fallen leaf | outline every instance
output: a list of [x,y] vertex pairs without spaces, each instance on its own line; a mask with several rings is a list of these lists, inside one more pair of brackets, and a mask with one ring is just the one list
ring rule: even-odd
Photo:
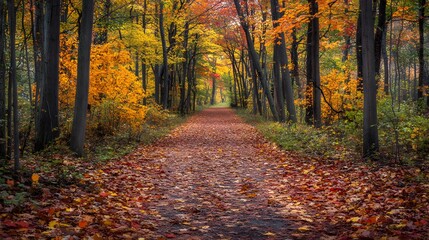
[[6,179],[8,180],[6,182],[9,187],[13,187],[14,185],[14,180],[10,179]]
[[304,232],[305,231],[309,231],[310,229],[310,227],[308,226],[303,226],[299,228],[298,229],[298,230]]
[[83,228],[87,227],[88,223],[87,221],[83,220],[79,222],[78,225],[80,228]]
[[40,178],[40,176],[38,175],[39,174],[33,173],[31,177],[31,178],[33,182],[34,183],[38,183],[38,182]]
[[275,236],[276,234],[271,232],[267,232],[262,235],[266,236]]

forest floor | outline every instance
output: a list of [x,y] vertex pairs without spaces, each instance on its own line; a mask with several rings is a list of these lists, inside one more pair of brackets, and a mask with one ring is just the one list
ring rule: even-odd
[[210,108],[195,115],[168,136],[149,146],[143,146],[127,156],[96,167],[89,164],[81,167],[85,172],[80,182],[57,188],[46,181],[34,179],[29,191],[33,199],[20,206],[0,206],[0,238],[5,239],[66,237],[70,239],[298,239],[429,239],[429,184],[421,179],[427,179],[427,174],[419,168],[371,165],[364,162],[331,160],[310,158],[284,151],[266,140],[250,125],[243,122],[230,108]]

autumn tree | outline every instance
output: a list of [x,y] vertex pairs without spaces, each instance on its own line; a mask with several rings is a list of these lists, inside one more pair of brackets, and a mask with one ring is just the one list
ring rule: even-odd
[[[8,12],[9,38],[10,59],[9,72],[9,88],[13,88],[11,92],[9,90],[9,96],[12,95],[13,101],[12,108],[13,106],[13,141],[14,151],[13,149],[14,169],[15,173],[17,173],[20,167],[19,158],[20,155],[19,150],[19,127],[18,104],[18,86],[17,82],[16,49],[15,42],[16,36],[16,11],[15,4],[13,0],[7,0]],[[11,128],[10,124],[8,127]],[[9,114],[11,113],[9,109]]]
[[[238,16],[240,20],[240,23],[242,27],[246,37],[247,45],[249,52],[251,63],[255,69],[260,83],[262,88],[266,98],[267,96],[269,106],[274,119],[277,121],[279,120],[279,115],[275,105],[273,97],[269,88],[269,85],[266,76],[263,71],[259,59],[260,55],[256,52],[254,42],[250,32],[249,24],[246,20],[246,17],[242,9],[241,4],[239,0],[234,0],[234,2]],[[247,3],[247,1],[244,2]]]
[[6,141],[7,137],[6,132],[6,71],[5,58],[6,36],[5,32],[6,30],[6,6],[4,1],[0,1],[0,161],[5,160],[6,158]]
[[44,36],[43,57],[44,67],[43,65],[44,76],[40,84],[41,92],[36,124],[36,138],[35,149],[36,151],[41,150],[48,144],[59,136],[59,117],[58,98],[59,76],[59,55],[60,43],[59,39],[60,35],[60,26],[61,4],[60,0],[46,1],[44,16]]
[[[425,22],[425,18],[426,0],[419,0],[418,20],[419,38],[418,54],[419,64],[419,85],[418,94],[417,98],[423,101],[425,91],[425,87],[427,79],[425,65],[425,61],[424,56],[425,54],[424,49],[425,37],[424,32]],[[429,97],[427,103],[429,107]]]
[[308,36],[307,44],[309,44],[306,49],[311,51],[307,53],[307,63],[311,65],[307,69],[307,73],[308,83],[311,83],[312,91],[312,122],[315,127],[321,127],[322,123],[321,116],[321,95],[320,74],[319,51],[319,17],[317,16],[318,12],[318,2],[315,0],[309,0],[310,13],[311,17],[309,25],[308,33],[307,38]]
[[82,9],[79,33],[78,65],[77,68],[77,80],[75,104],[73,121],[70,144],[72,150],[80,156],[82,156],[84,152],[84,148],[86,125],[86,119],[88,104],[89,78],[90,76],[90,57],[92,37],[92,30],[94,10],[94,0],[85,0],[85,4],[82,0]]
[[364,99],[364,112],[363,135],[363,156],[366,158],[374,158],[379,148],[378,136],[377,113],[377,101],[376,97],[377,89],[375,74],[374,27],[373,29],[374,23],[372,12],[372,1],[360,0],[360,17],[362,28],[362,57],[363,63],[362,68]]
[[[279,35],[279,37],[274,44],[274,52],[273,56],[274,62],[274,75],[277,79],[273,80],[277,83],[277,93],[280,100],[276,100],[279,107],[279,111],[280,121],[284,121],[284,111],[283,104],[285,100],[288,113],[288,121],[295,122],[297,121],[294,100],[294,95],[292,87],[291,79],[288,67],[289,66],[287,54],[286,49],[286,42],[285,35],[282,31]],[[271,9],[273,24],[274,29],[279,26],[278,20],[280,19],[281,15],[280,8],[278,0],[271,0]],[[280,77],[280,72],[281,74],[281,80]]]

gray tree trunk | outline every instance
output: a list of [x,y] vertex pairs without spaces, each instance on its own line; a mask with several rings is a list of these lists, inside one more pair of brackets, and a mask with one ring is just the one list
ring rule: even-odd
[[[285,100],[288,114],[288,121],[293,122],[297,121],[296,113],[294,101],[294,95],[292,86],[292,82],[289,71],[288,66],[288,60],[286,46],[285,34],[281,32],[279,42],[280,40],[281,44],[275,44],[275,55],[277,51],[277,56],[279,61],[279,65],[281,73],[281,85],[283,92],[281,98]],[[279,11],[280,7],[279,6],[278,0],[271,0],[272,16],[274,28],[278,26],[277,20],[282,17],[283,14]],[[276,64],[278,60],[274,60]]]
[[377,102],[376,98],[377,88],[375,76],[374,31],[374,22],[372,14],[372,1],[360,0],[361,17],[362,31],[362,48],[363,72],[364,104],[363,142],[363,157],[366,158],[374,159],[375,155],[378,151],[379,145],[378,137],[377,114]]
[[424,38],[425,12],[426,0],[419,0],[419,17],[418,21],[419,35],[419,45],[418,50],[419,66],[419,70],[418,95],[417,97],[423,101],[424,95],[424,87],[426,84],[427,78],[425,69],[424,48],[425,39]]
[[252,64],[253,64],[257,73],[263,89],[265,96],[267,97],[271,112],[275,121],[279,121],[279,116],[277,111],[275,107],[273,96],[271,94],[269,86],[266,78],[259,62],[259,56],[255,49],[254,45],[253,40],[250,33],[248,24],[245,20],[245,18],[241,8],[240,1],[238,0],[234,0],[235,5],[238,15],[239,16],[241,25],[245,33],[249,51],[250,56],[252,60]]
[[312,27],[311,36],[311,46],[312,50],[311,55],[307,56],[311,58],[311,73],[313,88],[313,123],[316,128],[320,128],[322,124],[321,117],[321,95],[320,74],[319,51],[319,18],[317,17],[318,11],[318,4],[316,0],[309,0],[310,6],[310,14],[313,16],[311,20]]
[[16,48],[15,44],[16,24],[16,11],[15,7],[14,0],[7,0],[8,12],[8,17],[10,44],[10,55],[9,78],[9,82],[12,86],[13,104],[13,134],[14,142],[13,140],[14,152],[14,172],[18,173],[20,167],[19,158],[20,154],[19,153],[19,145],[20,147],[19,138],[19,127],[18,104],[18,96],[17,83],[16,72],[17,74],[16,65]]
[[167,50],[165,34],[164,25],[164,16],[163,14],[164,4],[162,0],[160,0],[159,3],[159,28],[161,39],[162,46],[163,64],[161,69],[162,69],[159,75],[164,77],[159,79],[162,79],[162,91],[161,95],[162,99],[162,105],[164,109],[168,108],[169,86],[169,80],[168,59],[168,54]]
[[60,44],[59,40],[60,28],[60,15],[61,11],[60,4],[61,0],[46,1],[46,6],[44,28],[44,59],[44,76],[43,83],[41,83],[40,109],[38,112],[38,118],[36,130],[36,139],[35,150],[38,151],[43,149],[47,144],[51,142],[59,136],[58,88],[59,86],[59,50]]
[[84,147],[86,127],[86,120],[88,103],[90,68],[90,60],[92,36],[93,19],[94,11],[94,0],[82,0],[82,15],[80,24],[79,35],[78,60],[77,81],[75,103],[73,122],[71,136],[70,147],[77,155],[82,156],[84,153]]
[[6,24],[6,6],[3,1],[0,1],[0,161],[5,160],[7,155],[6,148],[6,141],[7,137],[6,132],[6,76],[5,55],[6,37],[5,33],[6,29],[5,30]]

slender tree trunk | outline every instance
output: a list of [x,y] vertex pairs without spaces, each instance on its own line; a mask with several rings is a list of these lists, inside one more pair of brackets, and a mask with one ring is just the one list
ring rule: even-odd
[[80,24],[79,35],[78,60],[77,75],[77,81],[75,102],[73,122],[71,136],[70,147],[78,156],[82,156],[84,153],[84,147],[86,127],[86,120],[88,104],[90,65],[91,44],[92,40],[92,33],[94,9],[94,0],[82,0],[82,16]]
[[13,143],[14,149],[14,172],[17,174],[20,168],[19,157],[20,156],[19,149],[20,144],[19,141],[19,133],[18,98],[17,82],[16,73],[16,48],[15,44],[16,24],[16,11],[14,3],[14,0],[7,0],[8,10],[9,35],[10,39],[10,55],[9,78],[9,82],[12,86],[13,104],[13,133],[14,139]]
[[387,0],[380,0],[379,5],[378,15],[378,19],[375,36],[375,68],[377,80],[378,82],[380,78],[381,61],[382,55],[383,39],[384,33],[386,30],[386,8]]
[[234,0],[234,1],[238,15],[240,18],[240,22],[243,29],[245,33],[249,51],[251,59],[257,73],[266,97],[267,97],[274,120],[277,121],[279,120],[279,116],[277,111],[275,107],[274,101],[269,88],[268,82],[264,74],[259,62],[259,56],[255,49],[254,44],[252,38],[250,34],[248,23],[246,22],[245,21],[244,15],[241,9],[240,1],[238,0]]
[[425,93],[424,87],[426,84],[427,78],[425,69],[424,48],[425,39],[424,38],[425,16],[425,12],[426,0],[419,0],[419,17],[418,21],[419,35],[419,45],[418,49],[419,67],[419,78],[418,99],[423,99],[420,101],[423,101],[424,97],[424,91]]
[[360,0],[361,17],[362,31],[362,48],[364,95],[364,111],[363,144],[363,156],[366,158],[374,159],[375,155],[378,151],[379,146],[378,137],[377,114],[377,102],[376,98],[377,88],[375,76],[374,31],[373,25],[374,27],[372,12],[372,1]]
[[303,92],[302,85],[299,74],[299,62],[298,47],[298,43],[296,34],[296,28],[293,28],[292,37],[291,56],[291,60],[293,65],[292,74],[292,78],[293,82],[297,85],[298,89],[298,98],[301,99],[303,98]]
[[312,26],[311,43],[312,51],[310,57],[311,57],[313,92],[313,111],[314,125],[317,129],[322,126],[321,115],[321,97],[320,80],[319,45],[319,18],[317,17],[318,11],[318,4],[316,0],[309,0],[310,6],[310,13],[312,16],[311,22]]
[[0,1],[0,164],[2,164],[4,159],[5,161],[7,155],[6,148],[6,141],[7,137],[6,132],[6,76],[5,55],[6,37],[5,33],[6,29],[6,6],[4,1]]
[[312,42],[312,25],[311,20],[308,24],[307,32],[306,49],[306,92],[305,90],[306,103],[305,122],[309,125],[313,125],[313,108],[312,83],[313,79],[312,74],[312,55],[313,47],[311,46]]
[[[281,83],[283,90],[282,96],[286,102],[286,106],[288,114],[287,120],[291,122],[296,122],[297,120],[295,107],[294,100],[294,96],[291,77],[289,71],[288,66],[289,64],[287,55],[285,34],[282,32],[279,39],[281,44],[275,44],[279,47],[274,51],[278,50],[279,57],[281,70]],[[284,15],[280,11],[278,0],[271,0],[272,8],[272,14],[275,28],[279,25],[276,21]]]
[[383,61],[384,75],[384,85],[383,89],[385,94],[388,95],[390,94],[389,87],[389,61],[388,59],[386,43],[387,43],[386,39],[387,35],[387,31],[385,31],[383,32],[382,49],[381,49]]
[[38,151],[43,149],[47,144],[51,142],[59,136],[59,125],[58,98],[59,76],[59,53],[60,15],[61,11],[60,4],[61,0],[54,0],[46,2],[45,23],[44,28],[45,32],[44,37],[44,56],[43,60],[45,65],[44,70],[47,74],[44,74],[44,83],[42,83],[41,106],[38,115],[38,126],[36,129],[36,139],[35,150]]
[[[356,36],[356,49],[357,69],[357,77],[358,81],[357,90],[362,92],[363,90],[363,80],[362,82],[363,68],[362,49],[362,18],[360,13],[358,17]],[[359,13],[361,10],[360,5],[359,7]]]
[[164,109],[168,109],[169,87],[170,82],[169,79],[168,58],[167,48],[166,43],[164,27],[164,13],[163,15],[164,8],[164,4],[162,0],[160,0],[159,5],[160,6],[159,11],[159,29],[161,38],[162,48],[163,62],[162,69],[161,73],[163,77],[162,80],[162,95],[161,93],[162,101],[162,105]]
[[[29,122],[26,133],[25,134],[22,138],[21,156],[23,156],[27,145],[27,141],[31,133],[33,124],[33,121],[35,117],[34,107],[33,102],[33,93],[32,84],[31,71],[29,55],[28,48],[27,35],[25,25],[25,18],[23,17],[21,19],[21,24],[23,36],[24,36],[23,41],[24,46],[25,62],[27,77],[28,90],[29,98],[29,109],[31,114],[30,117]],[[26,16],[25,15],[25,9],[26,5],[22,4],[21,12],[22,16]]]

